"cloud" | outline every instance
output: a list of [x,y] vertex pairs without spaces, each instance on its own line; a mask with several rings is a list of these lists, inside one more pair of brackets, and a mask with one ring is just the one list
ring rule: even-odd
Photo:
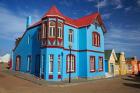
[[115,8],[113,9],[119,9],[123,8],[123,5],[121,0],[112,0],[112,5],[115,5]]
[[[104,8],[104,7],[112,5],[116,7],[113,9],[119,9],[123,8],[123,5],[121,0],[100,0],[102,1],[98,0],[101,1],[99,3],[95,5],[95,7]],[[87,0],[91,2],[94,1],[96,0],[94,0]]]
[[123,7],[120,3],[115,9],[121,9]]
[[137,52],[140,46],[140,36],[139,38],[140,34],[140,29],[131,29],[131,30],[128,28],[124,28],[124,26],[122,27],[117,26],[113,25],[114,26],[110,26],[110,28],[109,28],[107,33],[105,35],[105,49],[115,49],[117,51],[122,51],[126,52],[128,56],[132,56],[136,55],[140,58],[139,54]]
[[98,2],[96,6],[95,4],[95,7],[103,8],[103,7],[107,6],[107,0],[101,0],[103,1]]
[[125,10],[127,12],[131,10],[133,8],[131,7],[126,7]]
[[111,15],[111,13],[104,13],[106,14],[102,14],[102,18],[105,19],[109,19]]
[[72,2],[67,0],[62,0],[60,3],[60,5],[68,7],[72,6]]
[[[0,38],[8,40],[10,40],[14,41],[15,39],[16,38],[20,36],[24,33],[25,29],[26,21],[26,17],[30,15],[33,15],[36,13],[30,12],[31,13],[27,13],[24,11],[16,12],[16,13],[4,7],[0,6],[0,25],[1,23],[0,28],[1,28],[0,35],[1,33]],[[38,13],[36,16],[37,17],[33,16],[35,17],[33,18],[37,18],[38,17]]]
[[137,3],[140,7],[140,0],[137,0]]

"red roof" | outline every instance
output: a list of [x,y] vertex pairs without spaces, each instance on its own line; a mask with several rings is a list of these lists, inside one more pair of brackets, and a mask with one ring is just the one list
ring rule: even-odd
[[92,24],[99,14],[98,13],[94,13],[83,17],[76,20],[75,21],[76,25],[79,27],[87,26],[88,25]]
[[52,6],[49,10],[43,17],[43,18],[51,16],[58,16],[63,17],[63,16],[60,11],[55,7],[57,6]]
[[[75,19],[75,20],[66,16],[63,15],[56,7],[57,6],[52,6],[48,12],[43,16],[43,18],[47,17],[56,16],[63,18],[65,20],[65,24],[68,24],[77,28],[85,26],[87,26],[93,23],[97,17],[100,18],[98,19],[100,24],[104,24],[103,23],[102,21],[99,13],[93,13],[91,14],[78,19]],[[29,27],[33,27],[40,24],[42,22],[40,21],[36,23]]]

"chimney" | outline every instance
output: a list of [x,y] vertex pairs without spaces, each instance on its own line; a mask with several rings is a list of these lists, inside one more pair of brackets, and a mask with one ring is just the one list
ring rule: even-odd
[[27,18],[26,29],[31,25],[31,16],[28,16]]
[[124,52],[121,52],[121,55],[124,55]]

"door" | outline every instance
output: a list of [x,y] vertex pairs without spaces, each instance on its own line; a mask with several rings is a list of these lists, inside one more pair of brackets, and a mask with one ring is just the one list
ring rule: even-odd
[[16,58],[16,65],[15,70],[18,71],[20,70],[20,64],[21,58],[22,57],[18,56]]
[[111,74],[114,74],[114,66],[115,65],[111,64],[110,65]]
[[35,67],[35,74],[38,78],[40,75],[40,55],[38,55],[36,56]]

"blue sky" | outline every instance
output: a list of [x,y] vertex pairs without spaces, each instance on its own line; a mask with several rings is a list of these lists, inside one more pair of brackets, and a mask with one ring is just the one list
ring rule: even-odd
[[105,35],[105,49],[110,49],[114,48],[117,52],[123,51],[126,52],[126,56],[136,56],[140,59],[140,30],[140,0],[99,0],[101,2],[97,3],[98,0],[4,0],[0,0],[0,30],[1,28],[0,35],[0,55],[4,55],[6,53],[10,53],[10,52],[14,47],[15,39],[19,36],[20,36],[24,33],[26,24],[26,17],[30,15],[31,17],[32,15],[32,23],[34,23],[38,21],[48,10],[52,5],[56,5],[61,12],[65,15],[75,19],[89,14],[95,12],[97,12],[97,6],[101,7],[100,8],[100,12],[104,21],[106,27],[108,32]]

